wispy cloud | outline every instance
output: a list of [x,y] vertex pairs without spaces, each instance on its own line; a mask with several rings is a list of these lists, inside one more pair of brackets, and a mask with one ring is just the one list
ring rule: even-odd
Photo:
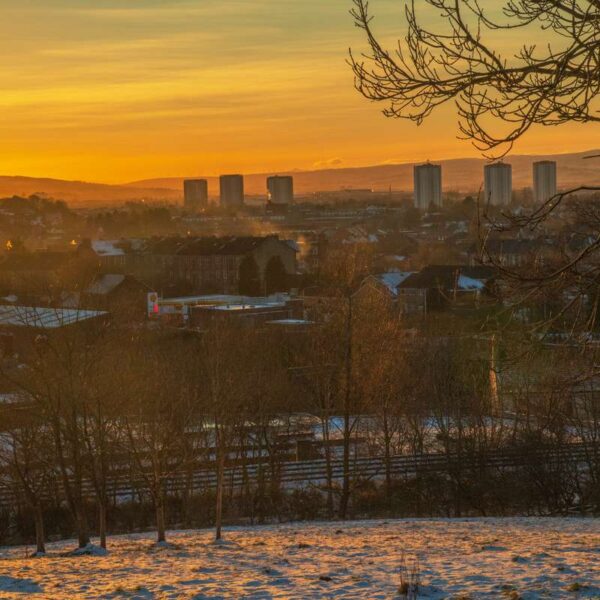
[[342,158],[337,157],[335,158],[331,158],[324,160],[317,161],[313,163],[313,167],[317,169],[324,169],[341,166],[344,162]]

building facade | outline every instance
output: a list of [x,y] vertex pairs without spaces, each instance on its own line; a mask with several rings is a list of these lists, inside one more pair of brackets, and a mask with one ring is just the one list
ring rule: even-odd
[[540,161],[533,164],[533,179],[534,201],[538,204],[542,204],[557,194],[557,165],[555,161]]
[[192,212],[195,212],[205,208],[208,206],[208,181],[203,179],[184,180],[184,208]]
[[234,208],[244,206],[244,180],[242,175],[222,175],[220,178],[220,206],[224,208]]
[[113,252],[99,256],[103,273],[121,273],[134,276],[151,289],[163,294],[194,294],[198,293],[237,294],[260,296],[285,290],[297,270],[296,249],[294,244],[275,235],[261,237],[167,237],[146,240],[141,246],[122,245],[123,253]]
[[293,177],[289,176],[272,176],[267,178],[268,202],[277,205],[291,205],[294,201],[294,194]]
[[484,166],[484,203],[493,206],[506,206],[510,204],[512,200],[512,166],[505,163],[496,163]]
[[423,165],[416,165],[414,168],[414,199],[415,207],[421,210],[428,210],[430,206],[442,207],[442,166],[428,163]]

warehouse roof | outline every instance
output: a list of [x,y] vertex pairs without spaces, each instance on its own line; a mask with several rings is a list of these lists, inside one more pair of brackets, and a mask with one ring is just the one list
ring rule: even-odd
[[23,327],[41,329],[57,329],[66,326],[86,321],[107,315],[108,313],[100,311],[60,308],[33,307],[6,305],[0,305],[0,326]]

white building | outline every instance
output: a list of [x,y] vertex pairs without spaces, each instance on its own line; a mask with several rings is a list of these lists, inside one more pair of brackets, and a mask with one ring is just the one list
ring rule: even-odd
[[272,176],[267,178],[268,201],[274,204],[292,204],[294,201],[294,196],[293,177],[289,176]]
[[432,204],[437,207],[442,207],[442,170],[441,165],[436,165],[427,163],[422,165],[415,165],[414,170],[414,199],[415,207],[421,210],[427,210]]
[[512,166],[501,162],[484,166],[484,202],[492,206],[506,206],[510,204],[512,200]]
[[222,175],[220,178],[220,203],[221,207],[241,207],[244,203],[244,180],[242,175]]
[[540,161],[533,164],[533,179],[534,201],[540,204],[545,202],[557,194],[557,164],[553,161]]

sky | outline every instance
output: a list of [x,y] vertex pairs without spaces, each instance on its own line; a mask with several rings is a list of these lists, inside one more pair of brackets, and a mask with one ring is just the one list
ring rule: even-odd
[[[386,119],[381,113],[383,106],[366,101],[354,90],[352,71],[346,63],[349,47],[364,49],[364,41],[349,15],[351,0],[0,0],[0,175],[28,175],[116,183],[156,177],[213,175],[229,172],[251,173],[406,162],[480,155],[468,142],[459,141],[452,107],[442,108],[420,127],[405,121]],[[556,153],[584,150],[598,146],[598,127],[570,125],[559,128],[536,128],[514,149],[520,153]],[[371,0],[375,23],[384,36],[402,35],[402,0]]]

